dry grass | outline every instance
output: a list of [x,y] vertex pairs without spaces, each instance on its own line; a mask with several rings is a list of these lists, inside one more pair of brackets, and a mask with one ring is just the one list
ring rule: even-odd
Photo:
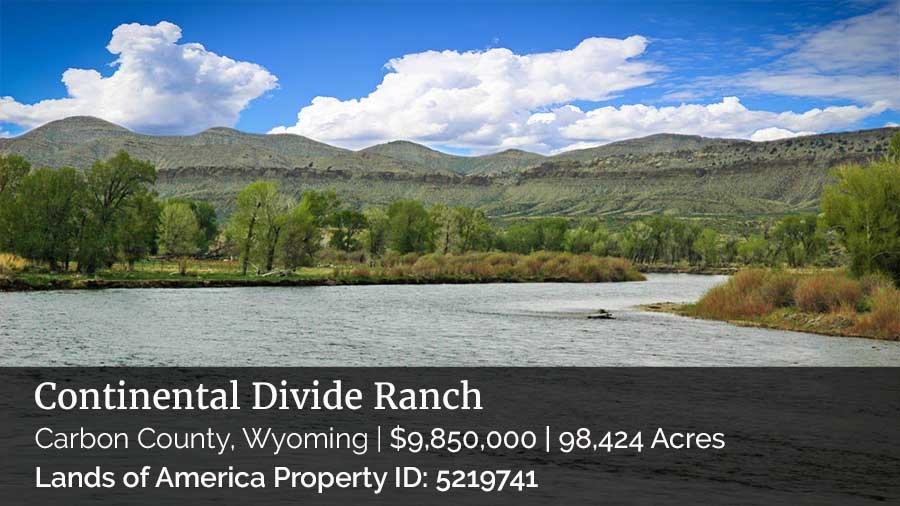
[[474,281],[567,281],[586,282],[635,281],[644,279],[626,259],[599,257],[588,254],[576,255],[568,253],[537,252],[530,255],[496,252],[482,252],[457,255],[428,254],[386,258],[381,264],[381,268],[371,270],[371,276],[394,279]]
[[770,280],[774,277],[772,272],[762,269],[749,269],[738,272],[724,284],[713,288],[704,295],[697,304],[695,309],[698,316],[705,318],[728,320],[762,316],[774,310],[776,306],[767,294],[777,292],[782,283],[781,279],[770,285]]
[[0,275],[11,275],[23,271],[28,265],[28,261],[16,255],[7,253],[0,253]]
[[843,276],[832,273],[823,273],[804,277],[798,281],[794,295],[798,308],[805,312],[826,313],[836,311],[843,306],[856,307],[860,301],[863,292],[859,281]]
[[879,287],[872,295],[870,299],[871,311],[861,317],[852,330],[857,333],[887,339],[900,339],[900,290],[892,287]]
[[800,274],[758,269],[749,269],[738,272],[729,281],[710,290],[694,305],[686,310],[687,314],[703,318],[723,320],[753,321],[767,326],[833,334],[857,335],[887,339],[900,339],[900,292],[889,278],[878,275],[865,276],[857,280],[842,273],[826,272]]

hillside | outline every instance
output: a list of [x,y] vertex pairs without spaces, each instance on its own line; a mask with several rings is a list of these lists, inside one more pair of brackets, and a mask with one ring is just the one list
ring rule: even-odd
[[309,188],[333,188],[347,201],[362,207],[407,198],[481,208],[498,220],[541,215],[602,216],[611,221],[627,221],[650,213],[665,213],[707,220],[738,220],[815,209],[831,168],[842,163],[859,162],[884,155],[890,136],[900,129],[888,128],[811,136],[765,142],[660,134],[547,157],[517,150],[476,157],[448,155],[411,142],[396,141],[352,152],[295,135],[253,135],[226,128],[215,128],[190,136],[153,136],[137,134],[96,118],[76,117],[50,123],[16,138],[0,140],[0,152],[22,154],[35,165],[87,167],[96,160],[107,158],[120,149],[155,163],[159,171],[158,191],[164,196],[180,195],[210,201],[227,215],[237,191],[251,181],[262,178],[278,180],[286,192],[297,194]]

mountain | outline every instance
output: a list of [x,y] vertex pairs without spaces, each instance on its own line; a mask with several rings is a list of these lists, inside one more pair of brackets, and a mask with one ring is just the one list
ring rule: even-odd
[[13,139],[0,139],[0,152],[21,154],[35,165],[86,167],[123,149],[138,158],[155,162],[159,173],[157,188],[162,196],[182,196],[212,201],[223,214],[229,213],[238,190],[256,179],[278,180],[285,192],[296,194],[311,188],[334,188],[345,201],[357,206],[382,205],[400,197],[481,208],[497,220],[555,214],[568,217],[601,216],[612,222],[623,222],[658,212],[704,220],[730,222],[801,211],[815,211],[823,187],[830,181],[830,168],[843,163],[858,163],[884,155],[891,135],[900,129],[889,128],[816,135],[765,142],[660,134],[549,156],[514,150],[476,157],[449,155],[411,142],[395,141],[353,152],[296,135],[254,135],[227,128],[215,128],[190,136],[154,136],[138,134],[97,118],[75,117],[49,123]]
[[583,162],[588,162],[606,157],[630,155],[648,155],[679,151],[694,151],[717,145],[722,146],[733,146],[751,143],[750,141],[731,139],[708,138],[693,135],[667,134],[663,133],[638,138],[619,141],[593,148],[574,150],[557,155],[553,158],[568,160],[575,160]]
[[458,156],[443,153],[418,144],[407,141],[394,141],[364,148],[361,152],[377,154],[397,161],[427,166],[444,171],[462,174],[485,174],[519,170],[533,166],[544,160],[544,156],[519,150],[508,150],[493,154],[481,156]]

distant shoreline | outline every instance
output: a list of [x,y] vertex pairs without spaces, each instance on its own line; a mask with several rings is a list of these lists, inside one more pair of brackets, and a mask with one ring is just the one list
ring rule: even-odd
[[[150,279],[107,279],[96,277],[91,278],[76,276],[42,276],[38,278],[0,278],[0,292],[25,292],[69,290],[138,289],[178,289],[256,287],[300,287],[345,286],[406,285],[527,283],[584,283],[592,281],[562,277],[532,278],[506,278],[502,277],[480,278],[446,277],[414,278],[382,278],[354,276],[310,278],[289,277],[268,277],[256,276],[244,278],[237,277],[226,279],[206,279],[194,276]],[[607,283],[643,281],[645,279],[629,278],[598,282]]]
[[[528,283],[586,283],[583,279],[556,276],[529,278],[507,277],[463,277],[447,276],[425,277],[391,277],[346,275],[342,276],[236,276],[224,278],[216,277],[190,276],[184,277],[176,276],[134,279],[43,274],[23,277],[0,277],[0,292],[52,291],[57,290],[147,289],[233,288],[238,287],[303,287],[336,286],[465,284]],[[731,275],[739,269],[733,267],[713,267],[662,265],[635,265],[635,271],[642,274]],[[641,279],[619,279],[599,282],[643,281]]]

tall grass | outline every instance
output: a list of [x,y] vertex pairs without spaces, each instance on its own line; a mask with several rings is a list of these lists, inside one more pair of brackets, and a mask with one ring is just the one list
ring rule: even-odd
[[891,338],[896,339],[900,338],[900,290],[892,287],[880,287],[871,295],[871,311],[860,318],[857,324],[853,327],[853,331],[863,334],[887,339]]
[[798,308],[803,311],[813,313],[825,313],[835,311],[841,308],[856,308],[862,296],[862,289],[859,281],[832,273],[823,273],[804,277],[798,281],[795,293],[795,297]]
[[807,318],[806,322],[815,322],[819,325],[832,325],[842,321],[843,329],[853,334],[892,339],[900,339],[900,292],[889,278],[873,274],[856,280],[843,273],[829,272],[810,274],[789,273],[763,269],[747,269],[737,273],[725,283],[709,290],[689,312],[699,317],[722,320],[754,320],[780,314],[775,312],[781,309],[787,309],[809,315],[826,315],[827,318]]
[[0,275],[11,275],[23,271],[28,265],[27,260],[16,255],[7,253],[0,253]]
[[568,253],[538,252],[529,255],[495,252],[483,252],[458,255],[425,254],[389,258],[382,262],[381,267],[364,270],[358,268],[348,271],[350,277],[356,273],[369,272],[367,277],[393,280],[442,281],[551,281],[584,282],[633,281],[644,280],[643,276],[634,269],[629,261],[618,258],[599,257],[588,254],[577,255]]

